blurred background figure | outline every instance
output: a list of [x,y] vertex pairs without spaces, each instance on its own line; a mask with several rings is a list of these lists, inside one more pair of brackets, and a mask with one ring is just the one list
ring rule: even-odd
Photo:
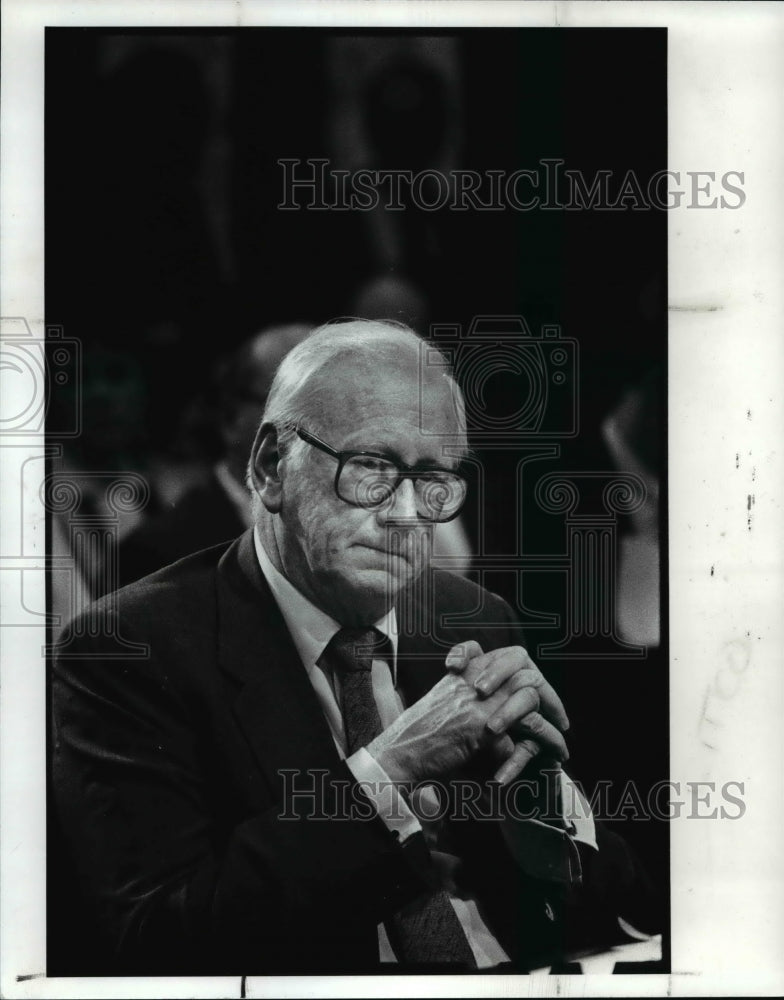
[[622,525],[619,541],[618,589],[616,607],[618,634],[625,641],[654,648],[660,645],[659,512],[659,424],[660,372],[652,368],[640,382],[632,386],[624,393],[615,409],[607,416],[602,425],[603,438],[615,464],[620,471],[636,474],[643,480],[648,494],[642,508],[628,516],[628,525]]
[[[461,72],[458,41],[453,37],[333,37],[326,48],[326,69],[334,97],[329,119],[328,139],[335,167],[349,171],[403,169],[416,174],[424,170],[437,171],[449,186],[452,170],[460,165],[464,108],[461,104]],[[454,309],[455,295],[449,262],[456,247],[454,213],[444,207],[436,211],[423,209],[405,188],[400,190],[404,211],[388,211],[383,204],[356,214],[356,237],[365,251],[360,281],[352,292],[353,314],[369,318],[396,318],[425,335],[430,321],[447,304]],[[438,202],[438,192],[424,184],[421,197],[431,204]]]
[[190,434],[202,434],[202,446],[215,457],[205,479],[168,503],[164,509],[141,524],[121,541],[119,552],[120,586],[132,582],[190,553],[236,537],[251,525],[250,496],[244,482],[248,458],[275,371],[285,355],[308,334],[311,327],[301,322],[263,329],[221,363],[215,375],[212,405],[195,405],[198,415]]
[[426,334],[428,326],[428,303],[420,290],[405,278],[392,274],[372,278],[358,287],[351,301],[350,314],[359,317],[378,320],[393,319],[404,323],[421,334]]
[[[106,484],[129,470],[140,472],[148,482],[155,482],[155,457],[146,453],[144,419],[148,397],[148,388],[143,364],[129,352],[120,350],[107,343],[95,343],[85,354],[83,361],[83,384],[80,399],[74,398],[75,381],[53,395],[48,419],[54,427],[79,405],[90,417],[90,424],[81,435],[71,440],[53,460],[50,470],[53,474],[72,479],[79,496],[78,514],[112,526],[115,538],[121,538],[136,528],[155,506],[158,494],[155,489],[145,511],[140,507],[117,508],[107,504]],[[74,545],[71,530],[72,511],[60,511],[55,507],[49,514],[49,551],[54,561],[51,576],[50,609],[55,619],[53,640],[59,639],[70,619],[111,586],[107,577],[111,570],[105,548],[94,545]],[[167,464],[167,480],[174,474],[187,481],[187,474],[173,454]]]
[[53,616],[52,635],[52,643],[60,640],[70,620],[94,599],[94,590],[89,585],[88,581],[71,548],[66,517],[53,512],[49,520],[49,548],[53,568],[49,575],[50,586],[49,597],[49,612]]

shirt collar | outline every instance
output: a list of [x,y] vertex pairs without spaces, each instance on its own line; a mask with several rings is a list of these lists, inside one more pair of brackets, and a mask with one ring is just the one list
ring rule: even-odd
[[[328,615],[309,601],[271,562],[260,539],[258,527],[254,527],[254,543],[256,554],[261,570],[280,609],[299,655],[308,673],[313,670],[329,642],[342,626]],[[392,672],[393,684],[396,684],[396,663],[398,636],[395,608],[391,608],[389,612],[373,625],[392,643],[393,655]]]

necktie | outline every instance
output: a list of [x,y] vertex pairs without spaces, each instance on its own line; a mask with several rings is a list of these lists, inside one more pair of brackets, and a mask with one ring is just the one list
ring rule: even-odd
[[[342,693],[342,711],[349,755],[370,742],[383,730],[373,694],[371,673],[372,659],[388,655],[388,642],[377,629],[360,630],[343,628],[333,638],[324,653],[324,662],[340,674]],[[457,963],[470,968],[476,968],[474,957],[456,914],[444,890],[434,890],[424,893],[393,916],[386,924],[389,937],[401,962],[419,964]]]

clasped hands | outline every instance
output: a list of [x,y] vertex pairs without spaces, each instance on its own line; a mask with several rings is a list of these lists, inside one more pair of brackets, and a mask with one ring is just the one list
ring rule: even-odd
[[454,646],[446,658],[447,673],[429,692],[405,711],[366,748],[394,781],[417,782],[449,777],[482,749],[489,747],[501,763],[494,775],[496,781],[507,783],[515,779],[538,753],[543,752],[557,761],[566,761],[569,755],[563,735],[569,724],[562,701],[521,646],[511,646],[485,653],[474,640]]

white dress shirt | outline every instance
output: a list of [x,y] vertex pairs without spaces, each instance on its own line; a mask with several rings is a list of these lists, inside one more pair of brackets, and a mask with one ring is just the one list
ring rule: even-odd
[[[396,790],[385,771],[364,747],[347,757],[345,731],[340,705],[340,678],[330,672],[330,677],[318,662],[329,642],[342,626],[310,602],[272,565],[255,528],[254,533],[255,550],[261,570],[280,609],[330,728],[338,752],[375,806],[382,820],[398,834],[401,843],[422,829],[420,822]],[[391,666],[383,659],[373,659],[371,667],[372,687],[382,726],[386,728],[406,709],[396,686],[396,663],[398,640],[396,615],[393,609],[374,625],[391,642],[394,658]],[[510,960],[485,924],[474,901],[449,895],[450,901],[462,926],[479,968],[484,968]],[[564,773],[565,782],[571,786],[573,800],[578,802],[571,818],[570,836],[596,847],[593,820],[588,806]],[[397,962],[383,926],[379,924],[379,951],[381,962]]]

